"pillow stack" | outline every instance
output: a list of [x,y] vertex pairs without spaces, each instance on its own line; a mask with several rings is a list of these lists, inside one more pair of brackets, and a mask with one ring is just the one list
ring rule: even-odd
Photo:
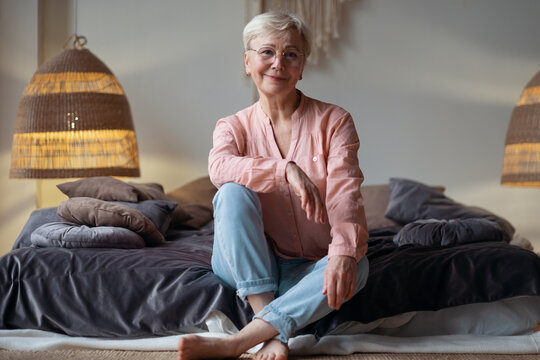
[[[30,237],[31,245],[43,247],[51,246],[73,248],[81,247],[130,248],[140,248],[146,246],[154,246],[165,242],[164,235],[170,225],[172,214],[178,204],[168,200],[160,184],[141,184],[127,183],[111,177],[92,177],[58,185],[58,188],[69,198],[56,208],[42,209],[35,212],[43,212],[42,217],[52,220],[47,222],[33,230]],[[56,218],[51,212],[56,211]]]
[[482,208],[461,204],[448,197],[441,191],[435,188],[414,180],[399,178],[390,178],[390,199],[385,216],[404,226],[394,238],[394,242],[398,245],[437,246],[447,246],[474,242],[495,241],[509,242],[514,235],[515,229],[509,221]]

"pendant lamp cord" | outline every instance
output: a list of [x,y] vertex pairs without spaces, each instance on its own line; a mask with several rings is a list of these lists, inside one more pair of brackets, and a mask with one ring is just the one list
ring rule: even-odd
[[85,36],[81,36],[77,34],[78,30],[78,0],[73,0],[74,6],[73,5],[74,13],[74,34],[69,37],[65,42],[62,49],[66,49],[70,44],[71,43],[73,47],[74,48],[80,50],[84,48],[87,43],[87,40]]
[[74,34],[77,35],[78,31],[78,0],[73,0],[74,4]]

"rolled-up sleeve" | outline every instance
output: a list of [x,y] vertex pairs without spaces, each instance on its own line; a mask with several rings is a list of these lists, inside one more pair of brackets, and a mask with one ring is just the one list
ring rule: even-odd
[[331,129],[332,135],[329,141],[327,168],[328,173],[327,182],[326,205],[331,231],[332,240],[329,246],[328,253],[329,257],[337,255],[344,255],[354,257],[358,261],[367,253],[367,241],[368,235],[363,201],[360,188],[364,178],[359,166],[357,154],[359,147],[359,139],[351,116],[348,113],[337,122],[335,128]]

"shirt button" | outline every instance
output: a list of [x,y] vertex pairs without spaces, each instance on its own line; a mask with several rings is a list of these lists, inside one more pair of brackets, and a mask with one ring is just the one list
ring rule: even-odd
[[317,162],[317,160],[318,160],[316,156],[314,156],[312,160],[314,161],[312,162]]
[[291,214],[293,213],[289,212],[287,214],[289,217],[293,215]]

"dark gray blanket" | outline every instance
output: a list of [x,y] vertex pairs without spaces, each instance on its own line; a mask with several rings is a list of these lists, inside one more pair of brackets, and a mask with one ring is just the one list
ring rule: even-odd
[[[135,337],[169,333],[186,327],[200,324],[213,309],[225,313],[239,328],[252,318],[252,311],[236,297],[235,291],[222,283],[211,271],[210,262],[212,242],[212,227],[197,231],[175,231],[168,234],[168,242],[159,246],[139,249],[105,249],[23,248],[14,250],[0,259],[0,329],[26,328],[46,330],[78,336],[119,337]],[[299,332],[323,335],[341,323],[352,320],[367,323],[376,319],[410,311],[431,310],[477,302],[486,302],[522,295],[540,295],[540,259],[533,253],[502,242],[486,242],[443,248],[397,247],[392,240],[398,229],[382,229],[372,233],[369,245],[370,273],[366,287],[340,310]]]
[[[244,326],[253,315],[249,307],[237,298],[234,290],[226,286],[212,273],[210,263],[213,238],[212,222],[200,230],[173,230],[166,234],[166,243],[137,249],[74,248],[28,248],[31,231],[45,222],[58,221],[54,210],[46,209],[33,215],[21,233],[12,251],[0,259],[0,329],[26,328],[46,330],[77,336],[116,337],[135,337],[165,334],[201,324],[211,311],[220,310],[238,327]],[[393,240],[403,227],[373,229],[370,233],[368,254],[370,271],[366,286],[338,311],[297,332],[322,336],[342,323],[352,321],[367,323],[378,319],[412,311],[435,310],[464,304],[490,302],[523,295],[540,296],[540,259],[535,253],[507,244],[514,229],[507,221],[484,210],[459,204],[426,186],[412,181],[394,179],[388,213],[403,225],[421,219],[483,219],[496,223],[503,232],[502,237],[487,235],[479,242],[464,241],[459,235],[454,241],[443,244],[433,242],[427,246],[397,246]],[[429,240],[431,235],[419,234]]]
[[157,247],[146,247],[141,249],[51,248],[20,248],[0,258],[0,267],[5,270],[0,273],[0,329],[25,328],[46,330],[77,336],[101,336],[108,337],[123,336],[134,337],[165,333],[201,323],[211,310],[221,310],[237,324],[246,322],[246,307],[235,299],[234,292],[223,284],[212,272],[209,264],[212,244],[211,226],[209,230],[172,232],[168,237],[170,241]]

